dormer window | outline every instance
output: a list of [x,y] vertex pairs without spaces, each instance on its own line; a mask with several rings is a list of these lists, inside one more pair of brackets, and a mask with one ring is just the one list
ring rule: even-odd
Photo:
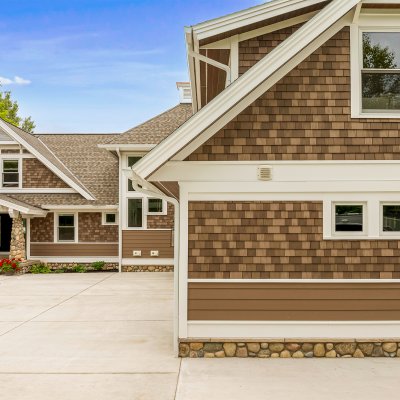
[[400,111],[400,32],[362,32],[362,40],[363,62],[361,74],[362,74],[362,113],[379,112],[383,113],[387,112]]

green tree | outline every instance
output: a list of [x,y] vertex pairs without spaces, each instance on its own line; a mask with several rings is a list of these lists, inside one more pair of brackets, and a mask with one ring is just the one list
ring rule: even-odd
[[17,102],[12,100],[10,91],[0,92],[0,117],[6,121],[32,134],[35,128],[35,124],[31,117],[24,118],[18,117],[19,106]]
[[364,68],[386,69],[390,69],[397,68],[397,65],[395,61],[395,53],[389,49],[389,47],[384,47],[379,44],[372,45],[371,40],[371,35],[367,33],[363,33],[363,60]]

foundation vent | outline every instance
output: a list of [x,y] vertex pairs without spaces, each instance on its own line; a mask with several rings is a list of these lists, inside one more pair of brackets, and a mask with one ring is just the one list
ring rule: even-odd
[[268,181],[272,180],[272,167],[268,166],[259,166],[257,175],[259,180],[264,181]]

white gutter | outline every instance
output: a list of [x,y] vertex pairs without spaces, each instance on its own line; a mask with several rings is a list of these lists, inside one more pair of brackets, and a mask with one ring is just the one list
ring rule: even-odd
[[179,292],[178,288],[179,278],[179,254],[180,224],[180,205],[178,200],[172,197],[166,195],[151,183],[144,180],[131,169],[127,169],[123,171],[132,181],[132,186],[134,190],[145,195],[153,197],[155,196],[174,205],[174,318],[173,316],[174,322],[173,344],[176,355],[178,356],[179,326]]

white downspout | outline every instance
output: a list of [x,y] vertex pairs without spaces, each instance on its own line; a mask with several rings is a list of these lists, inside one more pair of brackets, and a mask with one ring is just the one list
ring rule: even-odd
[[118,217],[118,272],[121,273],[122,271],[122,162],[123,162],[119,148],[117,148],[116,151],[119,161],[119,194]]
[[172,197],[166,195],[153,185],[140,177],[131,169],[127,169],[126,172],[130,175],[129,177],[132,181],[132,187],[138,192],[153,197],[155,196],[174,205],[174,309],[173,318],[174,322],[173,345],[176,356],[178,356],[179,350],[179,290],[178,286],[179,280],[179,255],[180,223],[180,205],[178,200]]

